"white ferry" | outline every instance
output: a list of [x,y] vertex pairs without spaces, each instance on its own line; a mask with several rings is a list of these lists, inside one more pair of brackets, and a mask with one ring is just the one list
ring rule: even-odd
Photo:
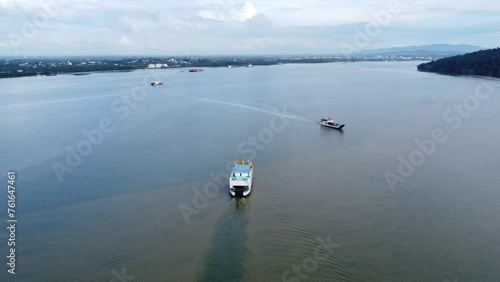
[[340,124],[334,121],[333,118],[324,118],[320,120],[320,125],[323,126],[340,130],[345,126],[344,124]]
[[248,196],[251,192],[252,188],[253,172],[253,166],[252,162],[244,160],[243,156],[241,162],[235,162],[234,167],[231,173],[229,180],[229,191],[232,196],[237,197],[244,197]]
[[156,86],[163,85],[163,82],[159,80],[156,80],[151,82],[151,86]]

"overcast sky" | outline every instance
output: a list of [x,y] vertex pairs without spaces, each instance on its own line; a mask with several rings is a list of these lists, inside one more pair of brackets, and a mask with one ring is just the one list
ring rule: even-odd
[[400,0],[289,0],[285,1],[263,0],[182,0],[175,1],[131,0],[110,1],[99,0],[0,0],[0,56],[19,55],[199,55],[268,54],[325,54],[338,53],[348,48],[369,49],[438,43],[479,45],[487,48],[500,47],[500,2],[496,0]]

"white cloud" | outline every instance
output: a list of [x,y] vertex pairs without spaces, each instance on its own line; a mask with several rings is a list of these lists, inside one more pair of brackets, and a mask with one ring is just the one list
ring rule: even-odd
[[32,10],[39,7],[37,1],[19,0],[20,1],[14,0],[0,0],[0,6],[1,10],[6,10],[12,12],[20,10]]
[[119,41],[120,45],[125,46],[131,46],[133,45],[131,41],[126,37],[128,36],[121,36]]
[[[26,53],[55,54],[63,52],[67,54],[107,54],[119,52],[126,54],[189,54],[193,45],[197,54],[264,53],[293,53],[334,52],[341,42],[352,41],[358,29],[363,29],[366,23],[373,20],[372,13],[386,9],[390,0],[286,0],[185,0],[181,1],[167,0],[160,2],[156,0],[123,0],[118,2],[91,0],[0,0],[0,55],[14,55],[12,48],[4,47],[10,42],[8,35],[12,33],[21,36],[27,29],[26,24],[33,23],[34,16],[44,11],[39,4],[54,1],[61,2],[60,10],[47,20],[46,26],[37,27],[37,34],[22,46],[21,51]],[[390,47],[398,45],[416,45],[440,42],[473,44],[485,47],[495,47],[498,43],[498,32],[494,28],[499,26],[500,7],[495,0],[477,0],[473,2],[462,0],[422,0],[416,1],[400,0],[404,8],[373,41],[373,47]]]
[[243,22],[252,18],[257,15],[257,10],[253,3],[249,2],[229,1],[225,1],[221,2],[215,2],[204,5],[204,9],[197,14],[202,18],[220,21],[236,21]]
[[245,21],[251,19],[255,16],[257,15],[257,10],[253,4],[249,2],[250,3],[245,3],[241,12],[239,16],[239,20],[241,21]]

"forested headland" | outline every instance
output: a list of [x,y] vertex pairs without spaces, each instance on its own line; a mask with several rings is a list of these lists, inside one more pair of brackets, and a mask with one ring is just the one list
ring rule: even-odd
[[500,78],[500,48],[494,48],[496,49],[483,50],[463,55],[450,57],[418,65],[418,71],[431,72],[454,75],[472,75],[494,77]]

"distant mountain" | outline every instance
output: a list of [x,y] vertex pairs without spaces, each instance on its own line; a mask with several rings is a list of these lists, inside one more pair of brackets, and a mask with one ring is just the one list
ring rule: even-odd
[[374,56],[378,55],[385,56],[396,56],[419,57],[440,57],[438,58],[460,55],[468,53],[477,51],[483,49],[482,47],[470,45],[431,44],[433,45],[414,46],[380,49],[372,50],[368,50],[361,52],[361,54]]
[[500,48],[494,48],[496,49],[483,50],[463,55],[446,58],[419,65],[417,70],[444,74],[461,75],[474,75],[494,77],[500,78]]

